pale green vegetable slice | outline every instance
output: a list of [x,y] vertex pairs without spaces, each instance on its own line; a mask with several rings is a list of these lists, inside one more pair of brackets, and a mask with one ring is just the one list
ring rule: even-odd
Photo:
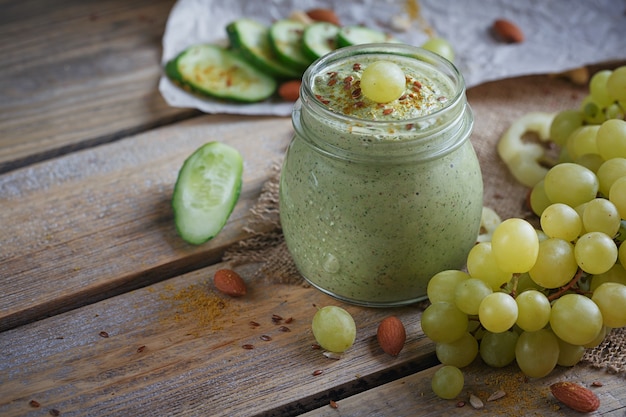
[[177,231],[186,242],[193,244],[201,244],[216,236],[222,229],[230,216],[239,197],[242,185],[243,165],[243,158],[235,148],[219,142],[209,142],[199,148],[187,158],[180,170],[173,194],[172,203]]
[[277,83],[273,78],[254,67],[236,54],[219,46],[211,44],[201,44],[192,46],[181,52],[178,56],[167,63],[165,71],[169,78],[175,82],[197,93],[212,97],[243,102],[254,102],[261,101],[271,96],[276,89]]
[[283,19],[275,22],[270,26],[269,33],[270,43],[278,59],[288,66],[299,69],[303,72],[314,60],[305,54],[303,50],[303,34],[307,26],[303,23],[293,20]]
[[341,28],[337,35],[337,43],[339,47],[344,47],[354,45],[373,43],[398,42],[390,35],[378,30],[362,26],[346,26]]
[[247,18],[242,18],[228,24],[226,28],[226,32],[233,48],[239,52],[248,62],[264,72],[275,77],[283,79],[288,78],[298,78],[302,75],[302,71],[285,64],[279,60],[271,46],[268,27],[254,20]]
[[317,22],[308,26],[303,33],[303,52],[312,59],[317,59],[336,49],[337,47],[337,35],[340,29],[338,26],[327,22]]

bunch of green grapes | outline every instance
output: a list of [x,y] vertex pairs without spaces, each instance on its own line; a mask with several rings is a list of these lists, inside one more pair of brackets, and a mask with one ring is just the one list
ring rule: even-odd
[[[502,367],[516,361],[521,370],[530,377],[542,377],[548,375],[557,365],[572,366],[581,359],[586,349],[600,344],[609,329],[626,326],[626,311],[622,308],[626,300],[626,256],[619,257],[617,253],[617,232],[613,238],[602,232],[593,231],[578,235],[575,242],[551,236],[533,227],[526,219],[510,218],[497,225],[490,241],[480,242],[472,248],[467,259],[467,272],[459,270],[445,270],[433,276],[429,283],[427,290],[431,305],[422,313],[422,331],[436,343],[436,355],[444,365],[462,368],[473,362],[478,356],[489,366]],[[573,210],[564,210],[565,215],[554,214],[563,223],[567,223],[570,215],[578,213]],[[602,265],[606,258],[612,265]],[[587,264],[592,268],[600,268],[591,273]]]
[[467,255],[467,271],[453,270],[442,271],[431,278],[427,291],[431,304],[422,315],[422,331],[436,343],[436,355],[444,365],[463,368],[479,357],[489,366],[502,367],[515,362],[528,377],[546,377],[557,365],[573,366],[581,359],[586,349],[600,344],[611,329],[626,326],[626,244],[622,244],[626,233],[626,66],[601,72],[592,77],[589,84],[590,94],[583,101],[579,109],[560,112],[551,122],[549,139],[561,147],[560,159],[532,189],[530,201],[532,210],[538,217],[539,229],[526,220],[514,217],[500,222],[487,239],[480,240]]

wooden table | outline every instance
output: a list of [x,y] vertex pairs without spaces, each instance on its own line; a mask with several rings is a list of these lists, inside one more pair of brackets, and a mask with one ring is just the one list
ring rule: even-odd
[[[603,402],[597,415],[625,415],[626,394],[621,377],[583,366],[557,370],[542,380],[522,381],[516,367],[495,371],[477,363],[466,369],[466,387],[460,399],[472,392],[485,397],[502,386],[508,388],[507,397],[480,410],[435,398],[430,388],[430,378],[438,366],[433,344],[421,333],[419,307],[374,310],[345,305],[305,286],[252,281],[255,263],[237,268],[249,283],[249,295],[235,300],[216,294],[211,287],[212,272],[229,265],[221,261],[225,249],[244,238],[251,209],[291,138],[289,118],[206,115],[193,110],[168,107],[158,92],[160,44],[172,0],[102,1],[59,0],[44,2],[26,0],[0,3],[0,249],[0,415],[127,416],[183,415],[218,416],[292,415],[305,414],[311,416],[572,415],[577,414],[559,406],[546,388],[557,379],[572,379],[587,385],[599,379],[604,385],[595,389]],[[245,178],[241,198],[225,229],[210,244],[187,246],[175,233],[170,203],[173,185],[182,162],[194,149],[212,139],[236,146],[245,158]],[[340,304],[352,313],[359,327],[356,344],[340,360],[330,360],[314,349],[310,323],[317,305]],[[404,321],[409,336],[403,352],[396,358],[383,354],[374,337],[381,318],[393,313]],[[199,315],[210,306],[221,305],[217,315]],[[476,103],[477,117],[481,115],[481,103]],[[278,326],[273,315],[285,318]]]

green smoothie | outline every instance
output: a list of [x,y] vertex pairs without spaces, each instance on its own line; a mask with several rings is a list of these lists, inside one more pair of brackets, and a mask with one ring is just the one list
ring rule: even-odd
[[[296,133],[285,158],[280,183],[280,217],[287,245],[300,272],[313,285],[337,298],[357,304],[377,306],[408,304],[425,298],[428,279],[441,270],[462,267],[478,233],[482,204],[482,179],[478,162],[469,139],[473,122],[471,111],[466,103],[462,79],[451,65],[434,55],[403,45],[374,45],[345,48],[324,58],[309,68],[303,79],[301,99],[294,109],[293,120]],[[383,59],[399,65],[406,77],[405,90],[396,101],[380,104],[359,93],[359,78],[368,65]]]

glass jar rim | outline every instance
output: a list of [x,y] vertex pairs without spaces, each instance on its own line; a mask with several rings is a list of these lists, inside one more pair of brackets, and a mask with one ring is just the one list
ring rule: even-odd
[[[317,60],[309,66],[303,75],[300,94],[300,100],[305,101],[308,108],[320,116],[351,124],[365,124],[371,126],[385,126],[390,127],[411,124],[419,125],[426,124],[429,120],[436,119],[457,108],[459,102],[465,100],[465,82],[462,74],[454,64],[437,54],[420,47],[399,43],[372,43],[343,47],[327,54]],[[316,98],[312,88],[315,77],[331,64],[347,58],[361,55],[381,55],[400,56],[425,63],[452,81],[455,94],[444,106],[428,114],[399,120],[381,120],[365,119],[336,112],[329,109],[326,105]]]

